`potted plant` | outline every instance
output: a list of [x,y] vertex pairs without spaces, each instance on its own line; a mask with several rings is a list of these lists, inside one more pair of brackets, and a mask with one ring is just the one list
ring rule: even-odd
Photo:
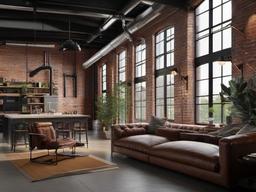
[[129,97],[125,97],[119,96],[123,93],[126,93],[128,96],[128,88],[126,84],[117,84],[112,91],[112,92],[107,95],[98,97],[97,100],[96,107],[97,105],[97,112],[96,110],[97,119],[100,121],[105,138],[110,139],[111,133],[111,125],[116,121],[119,116],[119,112],[127,113],[128,109],[127,110],[128,102],[127,104],[128,98]]
[[255,83],[256,81],[254,77],[245,82],[242,78],[237,78],[230,81],[229,82],[229,87],[228,87],[223,84],[221,85],[222,91],[220,94],[223,102],[231,102],[232,106],[231,107],[231,116],[234,117],[239,118],[243,126],[242,127],[239,132],[243,130],[244,131],[250,132],[252,131],[256,131],[256,85]]

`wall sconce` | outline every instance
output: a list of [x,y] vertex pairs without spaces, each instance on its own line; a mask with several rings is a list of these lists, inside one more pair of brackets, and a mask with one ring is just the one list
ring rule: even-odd
[[244,64],[241,64],[237,65],[231,62],[231,61],[232,61],[232,58],[230,57],[221,56],[218,60],[214,61],[217,62],[220,66],[224,66],[227,62],[230,62],[233,64],[231,65],[236,67],[235,68],[241,73],[241,77],[243,80],[244,74]]
[[188,90],[188,76],[187,75],[183,76],[185,75],[181,75],[181,74],[178,70],[177,68],[173,68],[171,71],[171,75],[175,75],[173,76],[179,75],[180,79],[180,81],[187,83],[186,84],[186,90]]

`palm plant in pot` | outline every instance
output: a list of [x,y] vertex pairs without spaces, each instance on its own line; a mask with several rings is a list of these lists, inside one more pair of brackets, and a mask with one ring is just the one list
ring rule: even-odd
[[120,114],[120,111],[124,113],[127,113],[127,107],[128,103],[127,102],[128,98],[120,96],[120,93],[126,93],[128,96],[128,87],[127,85],[122,83],[123,84],[116,84],[113,89],[112,92],[107,95],[104,95],[98,96],[96,105],[97,107],[96,116],[97,114],[97,119],[100,121],[102,128],[104,134],[106,139],[110,139],[111,133],[111,125],[116,121]]
[[231,116],[237,118],[241,121],[242,125],[241,129],[240,129],[239,133],[253,132],[256,131],[256,83],[256,79],[252,78],[247,81],[246,81],[241,78],[237,78],[230,81],[229,82],[229,87],[228,87],[223,84],[221,85],[222,91],[220,94],[223,101],[226,102],[230,102],[232,103],[231,110]]

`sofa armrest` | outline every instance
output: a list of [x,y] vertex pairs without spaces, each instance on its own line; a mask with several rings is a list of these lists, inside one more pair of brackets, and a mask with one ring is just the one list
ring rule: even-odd
[[220,138],[220,137],[215,136],[207,134],[199,133],[180,133],[180,140],[184,140],[195,141],[207,143],[211,144],[218,145]]
[[219,144],[220,160],[221,174],[227,179],[226,182],[229,186],[235,183],[238,179],[247,175],[250,175],[252,170],[249,170],[245,168],[243,163],[241,163],[241,158],[251,153],[255,153],[256,151],[256,133],[252,133],[248,134],[245,134],[235,135],[227,137],[220,139]]

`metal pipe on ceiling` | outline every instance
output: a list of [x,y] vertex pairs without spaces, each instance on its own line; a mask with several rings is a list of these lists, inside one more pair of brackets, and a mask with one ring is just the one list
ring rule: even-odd
[[129,13],[141,3],[145,3],[144,2],[143,0],[132,0],[129,4],[122,9],[122,11],[120,11],[119,16],[115,17],[110,17],[104,22],[102,26],[100,26],[97,32],[89,38],[88,38],[87,42],[88,44],[92,42],[101,35],[101,32],[105,31],[107,29],[112,25],[119,19],[125,19],[125,16]]
[[[137,31],[147,24],[160,15],[160,13],[165,7],[165,5],[154,3],[156,4],[154,4],[146,10],[133,21],[135,22],[130,23],[127,27],[127,28],[131,34],[135,33]],[[107,45],[100,50],[84,63],[83,62],[83,66],[85,69],[89,67],[95,63],[104,56],[106,55],[125,41],[127,40],[127,34],[124,32],[113,40]],[[176,12],[176,11],[177,10],[173,11]]]

